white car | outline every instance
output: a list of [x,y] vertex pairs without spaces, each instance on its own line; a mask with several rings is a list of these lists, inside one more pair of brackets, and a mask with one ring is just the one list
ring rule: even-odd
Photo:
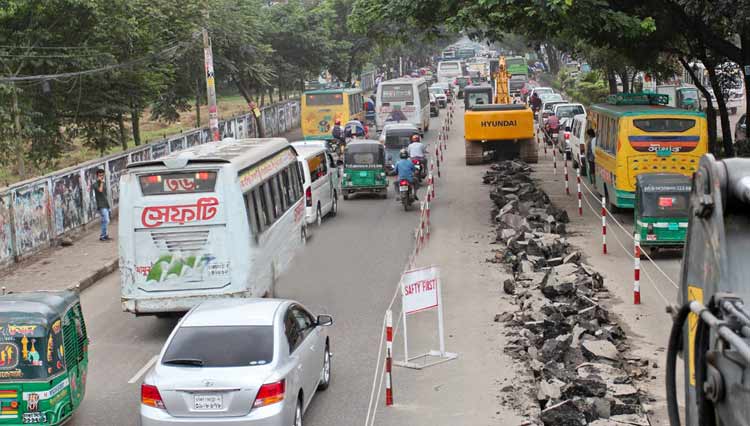
[[325,141],[298,141],[291,144],[298,153],[298,160],[302,174],[304,191],[306,203],[306,223],[321,225],[323,217],[337,215],[338,197],[340,193],[340,182],[338,168],[331,155],[327,150]]
[[446,108],[447,106],[448,98],[443,88],[432,85],[429,89],[431,95],[432,93],[435,97],[439,108]]
[[331,382],[331,346],[326,327],[332,325],[334,319],[328,315],[313,316],[301,304],[288,300],[249,298],[231,298],[206,301],[191,309],[176,326],[165,343],[153,368],[146,376],[141,386],[140,425],[144,426],[205,425],[286,426],[301,425],[303,416],[316,392],[328,388]]
[[588,143],[585,135],[587,128],[587,119],[586,115],[580,114],[573,117],[570,134],[570,140],[572,160],[574,168],[579,167],[579,159],[582,155],[584,159],[581,170],[581,175],[586,176],[587,164],[585,158],[585,151],[587,148],[586,144]]

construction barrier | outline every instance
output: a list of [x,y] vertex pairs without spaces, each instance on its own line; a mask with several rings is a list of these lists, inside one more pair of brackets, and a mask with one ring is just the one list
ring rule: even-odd
[[640,238],[640,234],[636,232],[634,240],[634,290],[634,304],[640,304],[640,261],[641,255]]
[[601,206],[602,228],[602,248],[603,254],[607,254],[606,234],[607,229],[606,220],[607,211],[606,206],[606,199],[603,195],[601,198]]
[[392,374],[392,360],[393,338],[392,312],[390,309],[386,311],[386,359],[385,363],[386,385],[386,406],[393,406]]

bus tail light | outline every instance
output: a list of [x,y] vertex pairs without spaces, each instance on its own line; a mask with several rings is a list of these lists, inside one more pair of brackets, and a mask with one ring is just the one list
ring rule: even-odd
[[306,206],[308,207],[312,207],[312,193],[311,188],[312,187],[308,186],[305,193],[306,201]]

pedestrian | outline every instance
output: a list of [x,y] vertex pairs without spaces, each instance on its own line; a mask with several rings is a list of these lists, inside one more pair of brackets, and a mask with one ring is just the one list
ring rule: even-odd
[[587,173],[592,184],[595,184],[595,157],[596,135],[594,129],[590,128],[586,131],[586,135],[590,138],[589,144],[586,150],[586,157],[588,165]]
[[110,240],[108,233],[108,227],[110,220],[110,207],[107,195],[107,187],[105,181],[105,170],[101,168],[96,171],[96,182],[94,187],[96,204],[101,217],[101,224],[100,241],[106,241]]

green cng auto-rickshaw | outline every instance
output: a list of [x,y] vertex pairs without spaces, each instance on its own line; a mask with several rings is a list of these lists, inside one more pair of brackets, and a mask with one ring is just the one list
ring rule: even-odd
[[388,181],[385,170],[385,150],[382,144],[374,140],[361,140],[355,139],[346,146],[344,157],[344,170],[342,188],[345,201],[354,193],[371,193],[378,194],[383,198],[387,198]]
[[40,424],[47,425],[58,425],[68,420],[80,404],[85,392],[88,358],[88,338],[78,295],[71,291],[14,293],[0,296],[0,425]]
[[691,185],[691,179],[684,175],[668,173],[638,174],[636,181],[634,217],[635,233],[640,234],[641,246],[656,249],[666,246],[683,246],[686,237],[688,221],[688,209]]

